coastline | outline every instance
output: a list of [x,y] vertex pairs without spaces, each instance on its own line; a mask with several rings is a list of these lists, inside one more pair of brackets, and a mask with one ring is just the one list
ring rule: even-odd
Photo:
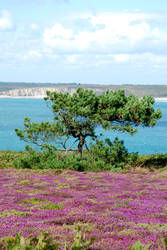
[[0,99],[4,98],[5,100],[5,98],[18,99],[42,99],[47,96],[45,95],[31,96],[14,96],[4,95],[0,95]]
[[154,98],[156,102],[167,102],[167,97],[157,97],[155,98]]
[[[5,98],[18,99],[25,99],[23,98],[28,99],[42,99],[46,97],[46,95],[29,96],[14,96],[4,95],[0,95],[0,99],[4,98],[5,100]],[[156,102],[167,102],[167,97],[156,97],[154,98]]]

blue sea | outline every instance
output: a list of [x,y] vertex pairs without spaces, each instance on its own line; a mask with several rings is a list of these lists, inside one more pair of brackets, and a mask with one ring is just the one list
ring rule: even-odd
[[[24,117],[30,117],[32,121],[37,121],[39,122],[48,120],[53,121],[53,114],[51,110],[47,107],[45,102],[43,99],[7,98],[0,98],[0,150],[10,150],[19,151],[24,150],[26,144],[17,137],[14,130],[15,128],[24,129]],[[155,127],[151,128],[145,128],[139,127],[137,133],[132,136],[128,134],[122,133],[117,133],[112,131],[108,132],[109,131],[105,132],[104,137],[109,137],[112,141],[116,136],[120,138],[118,139],[124,140],[126,146],[130,152],[137,152],[141,154],[167,153],[167,103],[163,102],[155,102],[155,109],[160,108],[163,114],[162,118],[160,119]],[[101,128],[97,129],[97,133],[101,133]]]

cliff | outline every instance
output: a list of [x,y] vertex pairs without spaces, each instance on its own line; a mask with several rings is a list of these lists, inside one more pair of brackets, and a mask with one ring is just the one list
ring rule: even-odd
[[76,88],[60,87],[36,87],[34,88],[27,88],[17,89],[6,91],[0,92],[0,96],[18,97],[42,97],[46,96],[46,91],[50,91],[53,92],[53,91],[65,93],[65,92],[74,93],[76,90]]
[[72,85],[70,84],[62,85],[58,84],[60,85],[54,85],[53,87],[47,86],[43,87],[43,86],[38,87],[34,87],[18,88],[5,91],[0,91],[0,97],[44,97],[46,96],[46,92],[47,90],[52,92],[56,91],[57,92],[67,93],[67,92],[72,94],[73,93],[77,90],[77,88],[81,87],[85,89],[91,89],[98,94],[99,94],[106,91],[107,90],[111,90],[115,91],[116,90],[121,89],[125,91],[126,95],[133,94],[138,96],[141,97],[144,95],[151,95],[154,97],[167,97],[167,85],[95,85],[91,84],[91,85],[86,84],[80,85]]
[[[57,92],[68,93],[72,94],[76,91],[79,86],[59,86],[55,87],[40,87],[28,88],[16,89],[5,91],[0,92],[0,97],[6,96],[13,97],[45,97],[46,95],[46,91],[50,91],[52,92],[56,91]],[[99,93],[101,93],[105,90],[101,87],[97,88],[98,87],[93,87],[93,90],[98,94]],[[91,87],[84,87],[87,89],[92,89]]]

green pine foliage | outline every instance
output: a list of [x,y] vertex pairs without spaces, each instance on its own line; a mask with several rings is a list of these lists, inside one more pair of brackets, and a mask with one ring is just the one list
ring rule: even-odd
[[[37,123],[31,122],[30,118],[26,118],[24,122],[25,130],[16,129],[16,134],[23,140],[27,142],[34,143],[42,148],[46,145],[55,143],[57,145],[63,144],[65,151],[69,151],[73,145],[77,145],[76,149],[82,158],[83,148],[88,148],[87,143],[87,138],[90,138],[95,141],[98,136],[95,129],[100,125],[105,130],[115,130],[132,134],[136,132],[138,125],[147,126],[154,126],[159,118],[161,117],[161,112],[159,109],[155,111],[153,106],[154,102],[154,98],[150,96],[145,96],[142,98],[132,95],[126,96],[124,90],[112,91],[108,91],[102,94],[98,95],[91,90],[85,90],[79,87],[76,92],[71,95],[67,93],[47,92],[47,96],[45,99],[47,104],[51,106],[54,116],[54,123],[47,122]],[[67,145],[68,140],[73,140],[72,145],[68,146]]]

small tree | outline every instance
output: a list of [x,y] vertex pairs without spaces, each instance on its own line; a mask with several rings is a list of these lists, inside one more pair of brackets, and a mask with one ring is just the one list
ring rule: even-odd
[[[47,96],[45,99],[48,105],[51,105],[54,115],[55,122],[51,124],[50,122],[42,123],[32,123],[29,118],[25,118],[25,129],[22,131],[16,128],[16,132],[19,137],[25,141],[35,143],[39,145],[43,145],[49,142],[50,139],[55,139],[56,144],[61,137],[64,147],[69,151],[74,143],[78,143],[77,148],[78,153],[82,156],[83,147],[88,148],[86,140],[90,136],[94,141],[97,137],[95,129],[100,125],[105,130],[115,130],[125,132],[132,134],[136,132],[138,125],[147,126],[154,126],[159,118],[161,117],[161,112],[159,109],[155,111],[153,106],[154,102],[154,98],[150,96],[145,96],[142,98],[132,95],[126,96],[123,90],[114,91],[108,91],[105,93],[98,95],[91,90],[85,90],[79,87],[76,92],[71,95],[68,93],[47,92]],[[74,142],[67,148],[65,143],[72,138]]]

